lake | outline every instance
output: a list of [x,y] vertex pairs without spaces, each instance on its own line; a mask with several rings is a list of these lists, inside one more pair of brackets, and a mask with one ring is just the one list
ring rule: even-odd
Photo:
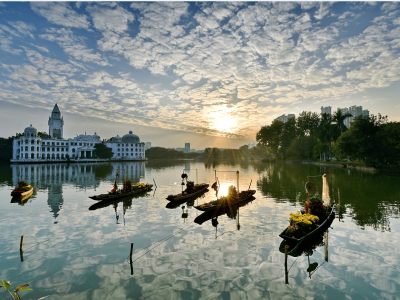
[[[28,283],[33,290],[19,293],[22,299],[36,299],[49,295],[48,299],[400,299],[400,176],[390,174],[375,174],[345,169],[286,163],[222,163],[206,164],[201,161],[159,161],[88,164],[50,164],[0,165],[0,279],[11,281],[12,287]],[[322,188],[322,174],[327,174],[331,198],[342,205],[336,207],[336,218],[324,238],[298,256],[288,255],[287,285],[285,281],[285,259],[279,235],[288,225],[289,214],[300,210],[306,197],[305,185],[308,175],[320,193]],[[197,200],[172,207],[165,198],[169,195],[181,193],[181,174],[185,168],[190,180],[212,184],[217,176],[221,186],[219,196],[226,194],[230,185],[238,185],[235,171],[239,171],[239,190],[256,189],[255,199],[228,213],[219,216],[216,223],[206,217],[200,224],[194,222],[203,213],[193,207],[217,199],[212,189]],[[112,190],[117,168],[120,176],[118,182],[121,186],[123,174],[134,182],[156,183],[157,187],[141,197],[134,197],[93,210],[88,209],[96,202],[88,197]],[[35,185],[35,194],[25,202],[11,203],[10,193],[21,179]],[[4,289],[0,289],[0,299],[11,299]],[[24,235],[23,254],[19,252],[20,238]],[[131,242],[133,246],[132,269],[129,260]]]

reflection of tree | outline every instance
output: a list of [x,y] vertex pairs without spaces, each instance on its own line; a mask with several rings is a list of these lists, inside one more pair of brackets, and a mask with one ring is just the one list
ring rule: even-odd
[[108,175],[112,174],[113,168],[111,164],[100,164],[98,165],[93,165],[92,168],[93,171],[96,179],[106,179]]
[[[338,188],[340,188],[340,193],[342,210],[340,214],[341,218],[347,211],[358,226],[363,227],[371,227],[375,230],[390,231],[389,217],[400,217],[399,205],[400,203],[398,196],[400,192],[398,182],[400,176],[391,176],[361,172],[353,170],[328,168],[310,165],[279,163],[272,162],[259,167],[258,172],[263,175],[257,182],[257,186],[265,196],[275,198],[277,202],[287,201],[298,204],[304,201],[306,196],[304,186],[306,181],[307,175],[313,176],[320,175],[327,173],[330,186],[330,196],[337,200]],[[311,179],[316,185],[319,192],[321,192],[322,184],[322,180],[319,177]],[[296,198],[300,191],[303,196]]]
[[185,167],[185,161],[181,161],[177,160],[176,161],[172,160],[163,160],[159,159],[161,160],[150,160],[146,161],[146,168],[154,169],[155,170],[159,170],[172,167],[178,166],[182,166],[182,169],[186,168]]

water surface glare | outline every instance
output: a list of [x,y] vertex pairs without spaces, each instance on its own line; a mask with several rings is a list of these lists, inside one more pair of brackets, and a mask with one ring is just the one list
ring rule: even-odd
[[[231,163],[206,165],[200,162],[149,161],[102,164],[52,164],[0,165],[0,172],[0,279],[11,281],[12,287],[28,283],[33,290],[19,293],[23,299],[36,299],[49,295],[49,299],[400,299],[400,220],[399,216],[400,200],[399,175],[373,174],[344,169],[284,163]],[[288,284],[285,283],[284,256],[279,235],[288,224],[289,213],[300,210],[302,201],[306,199],[305,186],[307,175],[315,176],[328,174],[331,197],[338,202],[340,189],[340,209],[336,208],[336,217],[323,241],[298,256],[288,256]],[[218,226],[214,227],[211,220],[206,220],[200,225],[193,221],[203,213],[193,207],[216,199],[213,189],[197,200],[172,207],[165,198],[170,194],[178,194],[181,190],[181,174],[185,168],[191,180],[196,181],[196,169],[199,182],[214,183],[216,169],[222,193],[231,185],[237,185],[236,173],[223,171],[240,171],[239,189],[257,189],[254,200],[239,208],[218,217]],[[135,197],[93,210],[88,209],[97,202],[87,197],[111,190],[117,168],[120,175],[119,184],[125,169],[125,177],[135,182],[156,183],[157,187],[142,197]],[[20,179],[36,185],[36,193],[24,203],[11,203],[10,193]],[[321,192],[322,177],[312,177],[311,180]],[[132,271],[129,261],[130,244],[134,242]],[[19,247],[21,234],[25,237],[22,258]],[[4,289],[0,289],[0,299],[11,299]]]

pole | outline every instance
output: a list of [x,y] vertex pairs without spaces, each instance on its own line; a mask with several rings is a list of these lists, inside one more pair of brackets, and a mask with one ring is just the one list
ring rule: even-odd
[[22,234],[20,241],[20,249],[22,252],[23,245],[23,241],[24,237]]
[[215,182],[217,179],[217,175],[216,177],[217,170],[215,170]]
[[237,191],[239,195],[239,171],[237,171]]
[[196,168],[196,183],[198,184],[199,183],[198,180],[198,171]]
[[288,276],[287,261],[289,246],[287,245],[285,245],[285,284],[289,284],[288,280]]
[[154,182],[156,189],[157,187],[156,183],[153,177],[153,182]]
[[131,271],[131,275],[133,275],[133,266],[132,257],[133,247],[134,243],[131,243],[130,256],[130,263]]

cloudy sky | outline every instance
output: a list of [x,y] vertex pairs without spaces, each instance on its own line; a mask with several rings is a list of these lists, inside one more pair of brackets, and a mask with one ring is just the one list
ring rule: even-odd
[[2,2],[0,8],[0,136],[7,137],[21,131],[31,124],[41,131],[48,131],[47,119],[56,101],[65,119],[64,137],[69,138],[85,132],[92,135],[95,131],[104,139],[133,130],[143,141],[151,141],[154,146],[181,147],[190,141],[192,148],[203,149],[208,146],[237,147],[255,140],[255,135],[262,125],[268,125],[275,118],[283,114],[293,113],[297,115],[305,110],[319,112],[321,106],[342,107],[360,105],[374,114],[381,113],[388,116],[390,121],[400,121],[400,5],[396,2],[206,2],[30,2]]

